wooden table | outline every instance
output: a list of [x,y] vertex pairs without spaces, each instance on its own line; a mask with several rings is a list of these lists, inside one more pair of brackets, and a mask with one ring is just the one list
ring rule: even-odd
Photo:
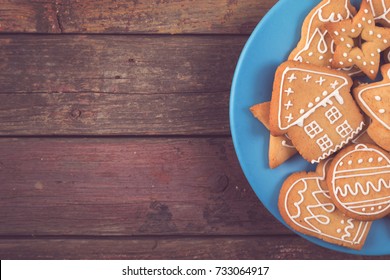
[[334,252],[314,245],[289,231],[267,212],[255,195],[242,173],[233,148],[229,127],[228,108],[230,86],[237,59],[250,33],[262,17],[277,1],[273,0],[197,0],[112,0],[94,1],[17,0],[0,0],[0,259],[305,259],[316,258],[359,259],[364,258]]

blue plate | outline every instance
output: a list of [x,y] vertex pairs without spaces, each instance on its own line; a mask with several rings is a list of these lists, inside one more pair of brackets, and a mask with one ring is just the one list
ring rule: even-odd
[[[305,170],[314,170],[315,166],[296,156],[277,168],[273,170],[268,167],[268,155],[269,133],[260,122],[255,119],[248,109],[255,104],[270,100],[274,75],[277,66],[287,59],[288,55],[296,45],[300,37],[300,30],[304,19],[311,9],[318,4],[319,0],[304,1],[290,0],[279,0],[258,25],[250,37],[243,50],[236,69],[231,90],[230,109],[230,124],[235,149],[242,168],[250,184],[258,197],[269,211],[280,221],[286,225],[282,219],[278,210],[277,203],[280,188],[285,178],[293,172]],[[358,251],[331,244],[318,239],[300,234],[300,235],[314,243],[333,250],[354,254],[369,255],[383,255],[390,254],[390,217],[374,221],[364,247]]]

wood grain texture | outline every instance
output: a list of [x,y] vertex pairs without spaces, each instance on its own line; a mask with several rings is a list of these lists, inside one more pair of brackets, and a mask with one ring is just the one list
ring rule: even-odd
[[37,35],[5,35],[0,37],[0,56],[2,60],[0,67],[0,93],[22,93],[81,92],[149,94],[164,93],[206,93],[225,92],[229,91],[234,70],[241,50],[247,38],[246,36],[116,36],[102,35],[97,36],[53,35],[49,36]]
[[278,234],[290,232],[265,210],[244,178],[235,156],[231,140],[225,139],[199,139],[195,138],[181,139],[113,139],[109,138],[97,139],[4,139],[0,140],[0,235],[186,235],[227,235]]
[[158,237],[152,238],[94,239],[27,239],[0,239],[0,259],[146,259],[220,259],[225,260],[244,259],[278,259],[282,260],[291,259],[379,259],[390,259],[390,256],[366,257],[335,252],[315,245],[299,237],[293,236],[276,236],[272,237],[262,236],[238,237],[173,238],[162,238]]
[[171,34],[186,33],[215,33],[224,34],[228,33],[243,34],[249,34],[265,13],[275,4],[278,0],[216,0],[212,1],[202,0],[195,1],[187,0],[100,0],[98,6],[94,0],[36,0],[32,1],[26,0],[0,0],[0,32],[77,33],[167,33]]
[[22,136],[35,135],[190,135],[230,135],[228,111],[229,92],[220,93],[148,94],[118,94],[96,93],[65,93],[23,94],[0,94],[0,135]]

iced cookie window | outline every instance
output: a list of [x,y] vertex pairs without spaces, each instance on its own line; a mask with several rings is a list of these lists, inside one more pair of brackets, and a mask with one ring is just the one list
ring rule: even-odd
[[312,121],[312,122],[305,126],[304,129],[307,135],[312,139],[318,134],[324,130],[318,125],[319,124],[315,121]]
[[323,152],[324,151],[325,151],[332,146],[333,146],[333,142],[330,139],[326,133],[323,137],[319,138],[316,142]]
[[342,115],[338,109],[334,106],[330,108],[325,114],[327,118],[331,124],[335,123]]
[[347,121],[346,121],[341,124],[342,125],[337,126],[336,130],[339,135],[344,138],[350,134],[353,130]]

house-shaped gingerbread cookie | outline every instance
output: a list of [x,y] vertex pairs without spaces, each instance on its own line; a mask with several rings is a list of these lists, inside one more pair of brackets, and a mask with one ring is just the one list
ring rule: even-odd
[[287,61],[280,65],[276,71],[273,88],[270,112],[270,130],[272,135],[279,136],[287,133],[299,153],[307,160],[312,163],[318,162],[340,149],[357,135],[362,129],[364,125],[363,117],[350,93],[352,82],[348,75],[340,71],[294,61]]

